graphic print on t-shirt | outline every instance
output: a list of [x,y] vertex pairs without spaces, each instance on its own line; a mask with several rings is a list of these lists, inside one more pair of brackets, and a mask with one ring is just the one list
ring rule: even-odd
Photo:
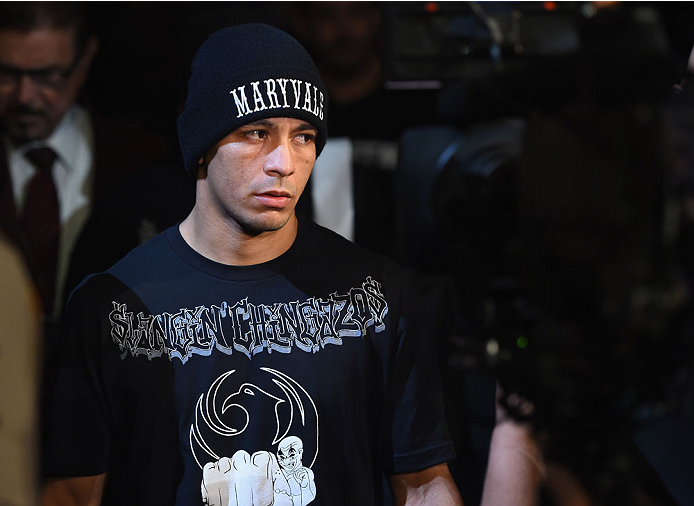
[[[349,344],[349,355],[355,349],[350,341],[368,338],[371,332],[388,337],[389,307],[380,281],[367,275],[361,283],[311,296],[295,289],[279,300],[268,300],[250,289],[214,290],[198,302],[195,296],[186,295],[176,302],[158,303],[152,312],[127,300],[112,299],[108,314],[111,340],[122,361],[131,359],[153,361],[169,359],[180,370],[181,394],[176,400],[191,414],[183,426],[186,468],[184,481],[179,485],[179,493],[188,505],[191,498],[201,498],[205,504],[225,506],[267,504],[297,506],[312,503],[318,493],[325,494],[332,491],[317,491],[314,476],[318,447],[318,415],[314,392],[310,395],[295,378],[301,378],[296,368],[304,357]],[[292,369],[289,376],[281,364],[285,360]],[[271,363],[273,368],[259,366]]]
[[[233,370],[223,373],[199,396],[195,409],[195,419],[190,428],[189,439],[191,452],[202,472],[201,490],[203,503],[212,506],[273,504],[292,506],[306,506],[316,497],[316,490],[312,468],[318,453],[318,414],[314,401],[303,387],[289,376],[277,370],[261,367],[262,374],[255,381],[245,381]],[[245,447],[252,440],[260,447]]]
[[314,297],[287,302],[255,303],[246,298],[234,301],[221,301],[217,304],[190,306],[155,315],[129,310],[126,303],[112,301],[113,310],[109,314],[112,341],[120,348],[123,360],[129,354],[135,357],[144,356],[150,359],[162,357],[175,358],[185,364],[192,355],[209,356],[216,351],[228,355],[241,353],[250,358],[261,352],[290,354],[294,349],[309,353],[316,353],[329,345],[341,346],[344,339],[364,337],[371,326],[377,334],[385,330],[385,318],[389,310],[380,282],[368,276],[361,286],[352,287],[345,293],[334,292],[324,298]]

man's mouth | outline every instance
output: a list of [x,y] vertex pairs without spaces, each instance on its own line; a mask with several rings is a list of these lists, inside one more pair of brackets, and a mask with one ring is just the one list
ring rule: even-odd
[[39,114],[35,113],[28,113],[24,112],[22,113],[17,113],[13,115],[14,119],[20,122],[33,122],[43,118],[43,116]]
[[16,124],[23,125],[30,125],[35,123],[40,122],[45,120],[45,115],[43,112],[23,109],[16,109],[8,113],[8,119]]
[[44,117],[46,112],[42,109],[34,109],[29,107],[21,106],[12,107],[7,111],[9,115],[16,117]]
[[289,192],[278,190],[270,190],[270,191],[259,193],[255,195],[255,198],[262,204],[267,207],[279,209],[286,207],[292,198]]

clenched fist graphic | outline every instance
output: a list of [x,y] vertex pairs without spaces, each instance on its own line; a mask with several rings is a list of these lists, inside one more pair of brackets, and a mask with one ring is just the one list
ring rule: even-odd
[[251,455],[243,450],[239,450],[230,458],[224,457],[217,461],[208,463],[204,466],[201,488],[203,502],[209,506],[293,506],[290,487],[274,455],[266,451],[258,451]]

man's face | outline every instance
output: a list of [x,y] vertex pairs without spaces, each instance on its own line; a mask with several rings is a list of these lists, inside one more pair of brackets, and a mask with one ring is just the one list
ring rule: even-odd
[[302,466],[303,445],[300,439],[293,437],[289,437],[279,443],[277,456],[280,466],[287,472],[291,472]]
[[255,234],[281,229],[293,216],[296,203],[303,191],[309,177],[316,158],[315,140],[317,133],[316,129],[305,121],[292,118],[270,118],[247,124],[232,132],[219,142],[206,156],[207,175],[199,180],[196,207],[200,206],[206,218],[219,220],[245,233]]
[[369,63],[371,58],[378,54],[377,40],[380,24],[380,9],[370,2],[317,2],[311,4],[311,21],[307,28],[309,32],[311,46],[321,67],[336,75],[343,75],[348,77],[355,73],[360,71],[363,66]]
[[25,32],[8,29],[0,31],[0,121],[5,132],[18,144],[48,138],[67,110],[74,102],[86,78],[90,61],[93,54],[91,44],[82,55],[76,54],[73,30],[42,27]]

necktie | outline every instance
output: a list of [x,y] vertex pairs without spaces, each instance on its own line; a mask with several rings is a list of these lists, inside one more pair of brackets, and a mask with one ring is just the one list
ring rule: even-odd
[[20,221],[28,256],[28,261],[44,305],[44,313],[50,314],[53,309],[55,293],[60,224],[59,219],[59,206],[57,193],[51,171],[54,162],[57,156],[53,150],[47,147],[41,147],[27,152],[25,156],[37,169],[35,176],[29,181],[22,214]]

